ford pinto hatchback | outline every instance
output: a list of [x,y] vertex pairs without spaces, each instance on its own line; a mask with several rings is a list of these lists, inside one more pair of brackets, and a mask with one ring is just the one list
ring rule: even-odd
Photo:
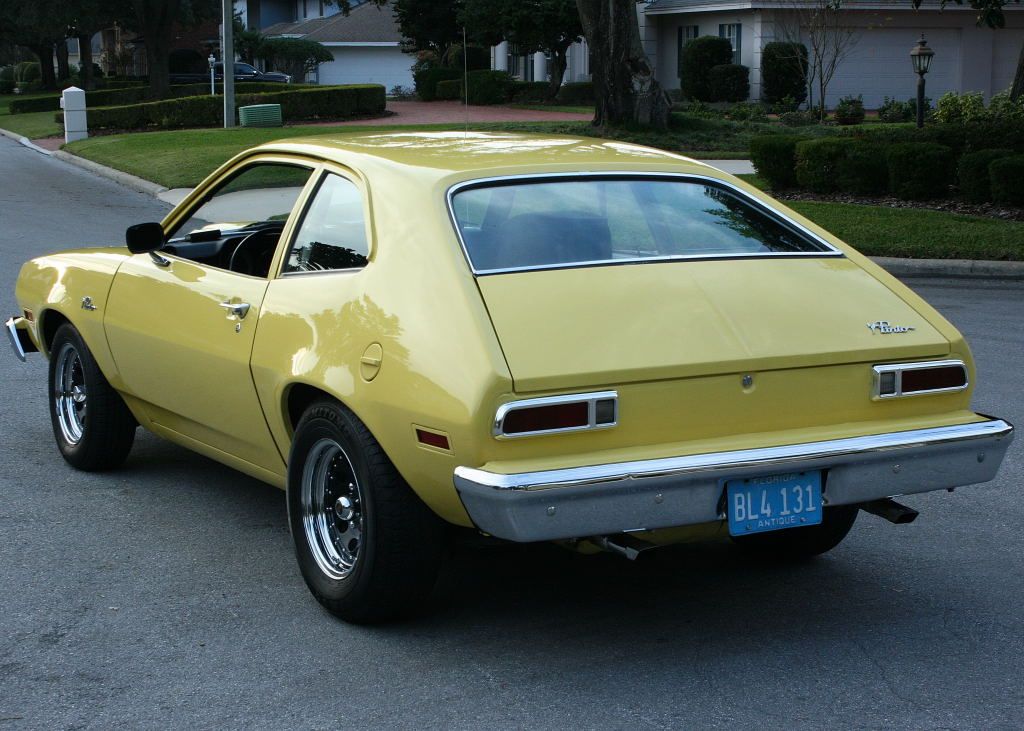
[[807,557],[836,547],[863,509],[899,524],[917,515],[892,497],[990,481],[1014,436],[1010,423],[969,410],[975,368],[965,339],[931,307],[852,248],[749,185],[698,162],[659,150],[595,139],[474,133],[406,133],[327,137],[269,144],[241,154],[216,171],[163,220],[130,227],[126,247],[80,249],[31,260],[22,269],[16,291],[22,312],[5,325],[17,355],[39,350],[48,357],[50,414],[58,448],[70,465],[87,471],[114,468],[127,457],[138,426],[285,489],[300,572],[325,608],[350,621],[376,621],[414,610],[433,586],[447,537],[456,526],[514,542],[555,541],[580,552],[601,549],[630,557],[658,545],[719,536],[755,553]]

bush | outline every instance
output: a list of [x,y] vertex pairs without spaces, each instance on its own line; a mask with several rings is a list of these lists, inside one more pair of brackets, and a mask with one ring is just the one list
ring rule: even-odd
[[971,123],[985,116],[985,110],[983,96],[980,92],[969,92],[961,94],[954,92],[947,92],[939,98],[934,118],[939,122],[960,124]]
[[511,85],[510,97],[512,101],[520,103],[540,103],[547,100],[547,96],[550,86],[548,82],[529,82],[513,81]]
[[436,99],[436,87],[439,82],[445,80],[460,79],[463,73],[455,68],[435,67],[428,67],[414,72],[413,76],[416,93],[422,101],[432,101]]
[[680,54],[679,63],[679,74],[682,92],[687,98],[702,101],[714,101],[711,86],[710,73],[713,68],[722,65],[731,65],[733,56],[732,47],[728,39],[715,36],[703,36],[690,41],[684,46]]
[[1024,123],[1010,120],[986,120],[963,126],[965,148],[970,151],[976,151],[990,149],[1009,149],[1019,154],[1024,152]]
[[891,145],[886,154],[889,176],[889,191],[898,197],[905,199],[924,199],[946,197],[953,176],[955,156],[953,150],[949,147],[932,142],[905,142]]
[[462,79],[451,79],[438,82],[435,88],[435,98],[438,100],[453,100],[462,98]]
[[40,62],[24,61],[19,63],[15,67],[13,80],[17,82],[29,84],[41,79]]
[[12,80],[6,80],[0,79],[0,95],[7,95],[12,94],[16,86],[15,82]]
[[468,72],[466,80],[467,88],[465,92],[469,104],[482,105],[502,104],[509,100],[513,80],[510,74],[504,71],[479,70]]
[[885,193],[888,188],[888,169],[884,147],[858,139],[848,139],[843,157],[838,160],[836,171],[836,185],[840,191],[863,195],[876,195]]
[[961,196],[967,201],[978,203],[988,202],[992,200],[989,167],[993,161],[1001,158],[1013,156],[1013,151],[1008,149],[993,149],[973,152],[964,154],[960,159],[958,166],[958,183]]
[[796,146],[796,157],[795,171],[797,183],[802,188],[818,193],[829,193],[838,189],[838,171],[840,162],[845,156],[852,140],[832,137],[800,141]]
[[890,99],[887,95],[878,110],[878,116],[880,121],[888,123],[899,123],[912,121],[915,117],[916,109],[916,101],[901,102],[895,99]]
[[789,127],[796,127],[807,126],[815,124],[818,120],[814,114],[806,111],[792,111],[779,114],[779,120],[782,125]]
[[[257,104],[281,104],[283,118],[288,121],[324,118],[337,118],[365,114],[380,114],[385,108],[385,89],[379,85],[350,85],[340,86],[308,87],[277,92],[239,94],[236,98],[237,106]],[[223,100],[221,96],[202,95],[120,106],[100,107],[89,109],[89,123],[91,128],[136,129],[150,127],[169,128],[215,126],[222,122]],[[62,123],[63,114],[58,112],[55,119]]]
[[750,145],[750,152],[751,158],[758,175],[767,180],[771,188],[777,190],[794,187],[796,183],[795,166],[795,151],[800,138],[795,136],[781,135],[763,135],[752,138]]
[[990,180],[993,202],[1018,206],[1024,206],[1024,155],[1018,155],[992,161],[989,166]]
[[749,97],[749,68],[745,66],[731,63],[716,66],[709,70],[708,79],[712,100],[722,102],[743,102]]
[[592,82],[575,82],[562,85],[556,98],[558,102],[567,105],[583,106],[595,104],[595,96]]
[[957,156],[964,150],[966,143],[966,130],[963,125],[943,124],[933,124],[921,129],[917,129],[913,127],[880,127],[868,126],[841,130],[841,134],[851,136],[881,145],[913,142],[914,143],[928,142],[940,144],[951,148]]
[[725,118],[736,121],[767,122],[768,118],[764,105],[757,103],[740,103],[732,106],[725,111]]
[[793,107],[783,111],[792,111],[807,98],[808,50],[802,43],[773,41],[765,45],[761,58],[762,100],[771,104],[792,100]]
[[7,65],[9,66],[0,66],[0,81],[8,81],[15,82],[14,72],[15,70],[13,66]]
[[865,111],[863,105],[862,97],[858,95],[857,97],[847,96],[839,100],[835,109],[834,114],[837,123],[841,125],[854,125],[862,123],[865,118]]

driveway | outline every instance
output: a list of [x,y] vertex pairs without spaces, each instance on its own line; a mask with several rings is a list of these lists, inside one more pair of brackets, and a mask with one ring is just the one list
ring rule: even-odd
[[[632,563],[610,556],[578,557],[547,546],[456,550],[428,615],[417,622],[381,627],[345,626],[322,611],[307,592],[294,563],[282,492],[143,433],[123,470],[89,475],[70,470],[56,452],[46,410],[46,363],[37,355],[24,365],[9,353],[0,360],[0,606],[0,729],[331,728],[952,728],[1019,729],[1024,715],[1024,514],[1022,442],[1015,444],[996,483],[906,499],[922,516],[906,527],[863,514],[846,542],[821,560],[786,566],[751,563],[725,545],[672,548]],[[70,246],[121,241],[125,225],[161,217],[166,206],[0,138],[0,301],[14,312],[13,286],[20,262],[34,255]],[[1024,424],[1024,286],[919,279],[913,285],[966,332],[979,362],[975,408]]]

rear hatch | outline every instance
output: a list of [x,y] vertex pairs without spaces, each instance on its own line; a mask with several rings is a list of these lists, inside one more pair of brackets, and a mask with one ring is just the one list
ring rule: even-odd
[[[888,288],[847,258],[766,258],[662,262],[541,270],[480,276],[477,281],[519,393],[576,390],[643,382],[944,356],[949,352],[949,342],[921,315]],[[886,334],[869,325],[883,320],[906,331]]]

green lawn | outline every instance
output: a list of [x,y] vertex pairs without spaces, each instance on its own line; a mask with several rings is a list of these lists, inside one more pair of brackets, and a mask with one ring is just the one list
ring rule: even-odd
[[53,96],[53,91],[26,95],[0,95],[0,127],[7,130],[32,139],[59,135],[63,133],[63,127],[54,121],[54,111],[10,115],[9,110],[10,102],[17,99],[23,99],[47,96]]

